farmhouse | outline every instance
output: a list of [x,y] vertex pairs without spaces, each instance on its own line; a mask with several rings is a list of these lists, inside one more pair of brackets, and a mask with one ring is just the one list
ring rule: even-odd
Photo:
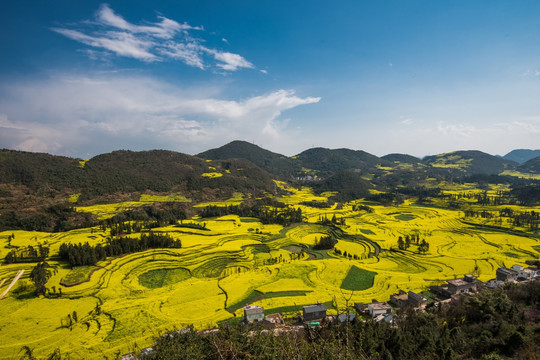
[[248,323],[255,321],[262,321],[264,318],[264,307],[254,306],[249,305],[244,307],[244,320],[247,324]]
[[388,303],[384,302],[378,302],[374,301],[368,305],[368,309],[369,315],[373,318],[375,318],[380,315],[386,315],[391,313],[392,312],[392,308],[391,307]]
[[423,296],[415,293],[411,291],[409,291],[408,294],[408,303],[412,305],[414,307],[419,307],[427,305],[428,299]]
[[356,316],[354,313],[348,312],[350,313],[343,313],[338,315],[336,321],[339,324],[344,324],[348,322],[352,322],[355,320]]
[[519,272],[513,269],[509,269],[505,267],[499,267],[496,271],[496,279],[502,281],[516,281],[519,274]]
[[324,319],[326,316],[326,307],[324,304],[318,303],[319,304],[309,305],[303,306],[303,315],[304,321],[311,321]]
[[390,297],[390,303],[396,306],[401,308],[406,306],[419,307],[423,306],[427,304],[427,299],[424,297],[411,291],[407,293],[401,289],[398,294],[392,294]]
[[511,269],[509,269],[518,272],[517,279],[520,280],[529,280],[535,278],[537,275],[537,271],[536,269],[528,268],[524,268],[523,266],[517,265],[513,265]]
[[284,324],[284,321],[282,315],[278,313],[273,313],[275,314],[270,314],[265,317],[264,321],[271,327],[275,327],[280,326]]
[[392,294],[390,297],[390,303],[400,308],[405,306],[408,304],[408,300],[409,296],[408,295],[405,291],[401,290],[396,294]]
[[447,281],[448,283],[448,292],[452,295],[463,294],[472,292],[477,290],[477,280],[475,276],[469,275],[465,275],[464,279],[456,279]]

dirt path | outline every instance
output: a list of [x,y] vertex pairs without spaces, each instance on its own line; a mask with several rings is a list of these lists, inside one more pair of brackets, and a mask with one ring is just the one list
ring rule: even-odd
[[0,289],[6,281],[8,279],[3,279],[0,283]]
[[[0,301],[4,296],[8,295],[7,294],[10,290],[16,283],[23,274],[25,270],[23,269],[19,271],[19,272],[8,287],[7,288],[1,295],[0,293]],[[3,282],[2,283],[3,285]]]

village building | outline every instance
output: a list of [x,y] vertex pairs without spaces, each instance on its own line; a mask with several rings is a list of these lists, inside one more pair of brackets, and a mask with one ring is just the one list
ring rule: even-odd
[[415,308],[420,307],[427,305],[428,301],[428,299],[423,296],[419,294],[417,294],[409,290],[408,295],[408,303],[415,307]]
[[336,323],[340,324],[344,324],[348,322],[350,323],[354,321],[356,318],[356,314],[350,312],[348,313],[343,313],[338,315],[336,319]]
[[319,304],[309,305],[303,306],[303,315],[304,321],[308,321],[321,320],[325,318],[326,316],[326,307],[324,304],[318,303]]
[[384,315],[391,314],[392,310],[392,308],[388,303],[384,302],[378,302],[374,300],[373,302],[368,305],[368,311],[369,315],[373,318],[375,318],[380,315]]
[[488,288],[495,288],[504,285],[504,281],[499,280],[495,279],[492,279],[488,281],[483,284]]
[[249,305],[244,307],[244,320],[247,324],[248,323],[256,321],[260,321],[264,320],[264,308],[262,307],[257,306],[253,305]]
[[407,293],[401,289],[398,294],[392,294],[390,297],[390,302],[391,304],[400,308],[407,306],[411,306],[415,308],[420,307],[426,305],[428,300],[424,297],[411,291]]
[[447,281],[448,283],[448,292],[452,295],[465,294],[476,291],[477,287],[477,280],[475,276],[469,275],[465,275],[464,279],[456,279]]
[[407,305],[408,303],[408,295],[405,291],[401,290],[398,291],[400,292],[396,294],[392,294],[390,297],[390,303],[395,306],[401,308]]
[[506,282],[507,281],[515,281],[519,275],[519,272],[513,269],[509,269],[505,267],[499,267],[496,271],[496,279],[502,281]]
[[275,314],[271,314],[267,315],[264,319],[264,322],[269,324],[268,325],[271,327],[276,327],[280,326],[284,324],[284,321],[282,315],[278,313],[273,313]]
[[363,303],[354,303],[354,307],[358,313],[359,314],[364,314],[366,311],[366,305]]

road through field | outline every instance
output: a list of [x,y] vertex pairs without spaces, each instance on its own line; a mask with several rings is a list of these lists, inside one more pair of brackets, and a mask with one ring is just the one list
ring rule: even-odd
[[1,295],[0,293],[0,300],[3,298],[16,283],[23,274],[25,270],[23,269],[19,271],[19,272],[15,277],[11,283],[7,288]]

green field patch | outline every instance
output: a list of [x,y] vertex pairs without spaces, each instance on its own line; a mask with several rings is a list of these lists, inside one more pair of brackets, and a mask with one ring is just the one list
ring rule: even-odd
[[139,283],[143,286],[152,289],[158,288],[174,284],[187,279],[191,277],[189,270],[182,268],[177,268],[173,269],[157,269],[149,271],[140,275],[139,278]]
[[540,245],[536,245],[534,246],[531,247],[536,251],[540,253]]
[[352,265],[347,275],[341,284],[341,288],[347,290],[355,290],[360,291],[368,289],[372,287],[374,282],[374,278],[378,273],[362,269]]
[[366,235],[374,235],[376,234],[372,231],[368,229],[360,229],[360,233],[361,232]]
[[231,305],[227,306],[226,310],[232,313],[239,309],[256,301],[261,300],[264,298],[264,294],[256,290],[253,290],[248,296],[237,302]]
[[252,252],[253,254],[264,253],[268,253],[270,252],[270,248],[267,245],[263,244],[257,244],[255,245],[247,245],[241,248],[245,249],[250,248],[254,249],[253,250]]
[[520,256],[514,253],[510,252],[504,252],[503,254],[509,257],[514,258],[520,258]]
[[408,221],[412,220],[416,218],[416,216],[412,214],[398,214],[400,215],[396,215],[395,218],[401,221]]
[[240,221],[244,223],[250,223],[259,222],[261,221],[257,218],[244,217],[240,218]]
[[264,298],[270,298],[287,297],[304,296],[313,291],[281,291],[277,292],[269,292],[264,294]]
[[69,271],[70,272],[61,279],[60,284],[66,286],[73,286],[85,282],[89,281],[92,273],[100,267],[94,266],[78,266]]

